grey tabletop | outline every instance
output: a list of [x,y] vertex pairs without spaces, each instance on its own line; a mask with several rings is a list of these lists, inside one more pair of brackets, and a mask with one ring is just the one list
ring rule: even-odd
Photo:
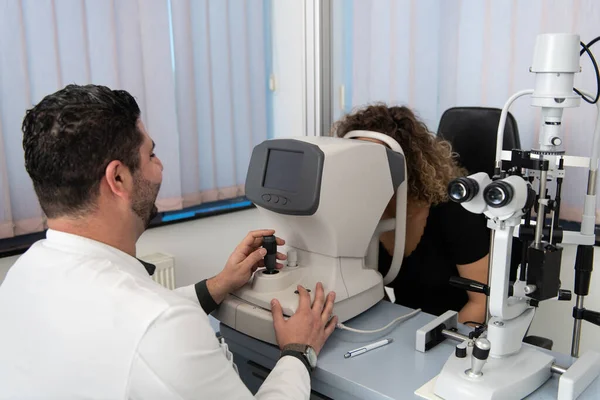
[[[420,313],[414,317],[395,326],[379,334],[360,334],[336,329],[319,355],[317,368],[312,378],[361,399],[420,399],[414,392],[438,374],[449,356],[454,350],[456,342],[447,340],[424,354],[415,350],[415,332],[435,318],[428,314]],[[345,323],[348,327],[370,330],[384,326],[394,319],[413,310],[386,301],[382,301],[368,311]],[[233,350],[245,348],[257,357],[268,363],[274,364],[280,354],[277,347],[254,339],[221,325],[221,333],[230,344]],[[530,400],[557,399],[558,377],[554,376],[526,399]],[[394,338],[392,343],[353,358],[345,359],[344,354],[348,351],[383,338]],[[592,384],[578,399],[585,400],[600,398],[600,380],[596,379]],[[567,366],[571,365],[571,357],[553,353],[560,365]]]

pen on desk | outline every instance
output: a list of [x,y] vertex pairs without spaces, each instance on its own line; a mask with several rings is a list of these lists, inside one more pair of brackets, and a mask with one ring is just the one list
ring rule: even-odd
[[389,339],[384,339],[380,341],[366,345],[362,347],[346,352],[344,356],[345,358],[349,358],[354,357],[367,352],[374,349],[378,348],[393,342],[393,338],[387,338]]

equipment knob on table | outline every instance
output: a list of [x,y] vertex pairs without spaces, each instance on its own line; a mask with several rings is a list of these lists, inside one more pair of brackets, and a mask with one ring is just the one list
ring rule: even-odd
[[458,358],[466,358],[467,356],[467,347],[466,343],[460,343],[462,344],[458,344],[455,349],[455,356]]

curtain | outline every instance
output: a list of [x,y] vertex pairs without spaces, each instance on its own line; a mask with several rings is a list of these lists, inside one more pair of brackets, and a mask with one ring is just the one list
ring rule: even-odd
[[[457,106],[481,106],[501,108],[510,96],[519,90],[533,88],[535,76],[529,72],[536,35],[543,33],[575,32],[581,35],[581,41],[588,42],[599,34],[600,2],[594,0],[333,0],[333,80],[334,90],[333,111],[336,119],[354,107],[379,101],[410,106],[422,118],[432,132],[436,131],[441,116],[446,109]],[[582,101],[579,108],[565,109],[563,119],[564,145],[568,155],[589,156],[597,108]],[[563,186],[561,218],[576,221],[580,220],[588,173],[582,168],[568,168]],[[517,120],[523,149],[530,149],[537,144],[540,121],[540,110],[530,106],[529,97],[516,100],[510,110]],[[575,87],[596,94],[596,81],[592,64],[586,54],[581,59],[582,73],[576,74]],[[591,48],[600,62],[600,44]]]
[[137,100],[149,133],[156,143],[156,152],[164,164],[163,183],[157,203],[161,211],[175,210],[202,203],[244,195],[243,185],[252,148],[269,136],[267,119],[270,103],[267,77],[270,66],[270,1],[264,0],[0,0],[0,239],[43,230],[45,221],[30,180],[24,168],[21,125],[25,111],[44,97],[70,83],[83,84],[92,83],[129,91]]

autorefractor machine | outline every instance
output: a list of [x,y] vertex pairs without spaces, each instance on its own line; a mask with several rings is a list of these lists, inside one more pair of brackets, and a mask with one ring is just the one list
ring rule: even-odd
[[[264,224],[275,229],[278,236],[286,239],[288,263],[282,270],[276,270],[273,265],[257,272],[248,284],[228,297],[213,315],[223,323],[243,333],[267,342],[276,343],[269,302],[275,297],[280,301],[285,316],[293,315],[298,305],[297,285],[314,290],[317,282],[322,282],[326,292],[335,290],[336,296],[334,308],[340,323],[350,319],[378,303],[384,296],[384,285],[390,283],[397,276],[403,256],[406,206],[406,169],[404,156],[397,142],[385,135],[373,132],[353,131],[344,138],[320,137],[268,140],[255,147],[252,154],[246,181],[246,196],[257,205],[264,218]],[[378,238],[383,231],[396,231],[395,253],[389,273],[384,278],[377,270]],[[401,218],[380,221],[385,208],[394,195]],[[359,137],[377,138],[387,145],[353,139]]]

